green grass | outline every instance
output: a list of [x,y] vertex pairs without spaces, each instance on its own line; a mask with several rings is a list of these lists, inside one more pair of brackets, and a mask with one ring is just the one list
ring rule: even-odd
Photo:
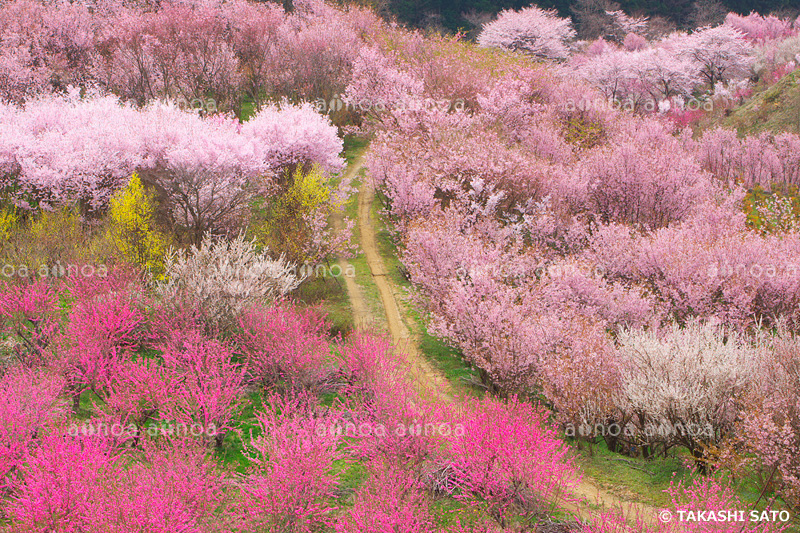
[[342,334],[346,335],[353,330],[354,326],[352,307],[344,286],[344,280],[326,275],[307,280],[298,288],[295,294],[296,300],[308,305],[320,305],[330,324],[330,331],[332,335]]
[[609,450],[604,443],[589,445],[584,442],[579,445],[573,444],[573,449],[577,454],[576,459],[584,472],[605,490],[624,499],[639,501],[655,507],[671,507],[670,496],[663,491],[669,487],[671,479],[677,481],[688,477],[690,472],[683,464],[681,458],[671,457],[646,460],[641,458],[627,457]]
[[[670,509],[674,507],[667,491],[671,482],[690,481],[696,474],[687,465],[691,464],[689,452],[682,448],[672,448],[666,458],[662,456],[649,459],[625,456],[608,450],[604,442],[590,446],[584,442],[579,445],[575,442],[571,442],[577,463],[585,474],[604,490],[624,500],[644,503],[653,507]],[[762,485],[753,473],[743,477],[731,478],[730,473],[725,470],[714,473],[715,477],[725,482],[730,482],[736,495],[743,503],[747,512],[754,507],[759,498]],[[761,511],[774,498],[774,494],[766,493],[756,507]],[[800,524],[793,524],[787,531],[795,532],[800,531]],[[778,500],[773,505],[773,509],[783,509],[782,501]]]
[[774,133],[789,132],[800,133],[800,71],[794,71],[783,78],[773,85],[754,94],[746,103],[732,111],[727,117],[722,120],[721,126],[737,129],[740,135],[747,135],[760,133],[765,131]]

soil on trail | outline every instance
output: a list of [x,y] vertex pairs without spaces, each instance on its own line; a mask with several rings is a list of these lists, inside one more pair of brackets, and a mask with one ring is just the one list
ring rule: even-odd
[[[379,249],[376,225],[372,211],[375,195],[374,182],[367,176],[362,179],[359,191],[357,224],[360,236],[358,244],[364,254],[373,281],[378,290],[384,316],[377,316],[367,303],[363,289],[352,276],[345,276],[345,286],[352,308],[356,330],[370,330],[385,325],[397,350],[406,356],[411,373],[419,384],[420,390],[443,398],[448,401],[454,400],[453,390],[447,379],[434,369],[419,350],[419,339],[415,332],[419,330],[405,307],[402,293],[389,276]],[[617,510],[632,518],[639,517],[643,523],[654,523],[657,519],[658,509],[645,504],[617,496],[599,487],[586,475],[573,489],[571,500],[565,507],[585,521],[599,514],[598,509],[612,509]],[[348,166],[346,177],[355,180],[363,166],[363,153]],[[339,231],[344,227],[342,214],[333,218],[334,227]],[[344,272],[347,268],[347,262],[340,258],[339,265]]]
[[[353,311],[355,328],[365,330],[372,330],[379,324],[385,323],[395,348],[401,353],[405,355],[411,371],[423,391],[451,396],[450,386],[445,377],[441,375],[425,360],[418,347],[419,340],[415,334],[415,325],[408,313],[404,312],[401,292],[391,280],[379,251],[375,221],[372,215],[372,208],[375,197],[375,188],[372,180],[366,177],[362,181],[358,196],[358,226],[360,237],[358,244],[364,255],[373,281],[378,290],[384,317],[376,317],[372,312],[364,296],[363,289],[356,281],[354,277],[345,276],[346,288]],[[363,166],[363,155],[361,155],[348,166],[346,177],[355,179]],[[333,220],[337,230],[343,226],[341,215]],[[343,272],[346,266],[345,261],[340,258],[339,263]]]
[[573,499],[566,507],[583,520],[589,520],[603,510],[614,510],[621,513],[633,522],[640,521],[645,524],[655,524],[658,520],[659,509],[640,502],[624,498],[600,488],[594,481],[584,475],[580,482],[572,489]]

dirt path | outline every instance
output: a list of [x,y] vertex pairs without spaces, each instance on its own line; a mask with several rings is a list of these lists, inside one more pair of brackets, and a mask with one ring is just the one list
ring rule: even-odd
[[419,340],[413,332],[416,328],[408,314],[401,311],[401,294],[398,288],[391,280],[379,251],[375,223],[372,216],[372,207],[375,195],[374,183],[370,178],[364,178],[360,189],[358,201],[358,221],[361,237],[360,245],[365,254],[373,279],[379,291],[382,304],[385,311],[388,328],[395,347],[407,357],[412,372],[422,384],[432,391],[437,391],[447,396],[451,396],[452,392],[446,379],[431,367],[418,348]]
[[644,524],[656,524],[658,520],[658,515],[661,510],[646,504],[622,498],[601,488],[585,475],[573,490],[573,496],[574,500],[564,507],[573,512],[583,520],[588,520],[599,515],[598,509],[605,510],[618,510],[631,521],[635,521],[638,517]]
[[[344,277],[346,290],[352,308],[354,324],[355,328],[362,330],[370,328],[375,322],[375,317],[371,312],[364,296],[362,288],[356,281],[354,276],[346,275]],[[360,155],[348,168],[345,175],[345,179],[353,180],[361,169],[363,165],[363,155]],[[332,216],[333,227],[338,231],[342,231],[344,227],[343,216],[342,212],[338,212]],[[341,272],[348,272],[349,265],[345,259],[339,258],[338,263]]]
[[[366,177],[362,182],[358,197],[358,226],[360,234],[359,245],[365,256],[373,281],[378,289],[387,327],[395,347],[406,356],[412,373],[422,389],[449,400],[453,400],[453,392],[449,382],[428,363],[419,349],[419,340],[414,333],[418,329],[402,303],[403,295],[391,279],[380,254],[375,223],[372,214],[372,208],[375,198],[374,182]],[[624,499],[601,488],[585,476],[573,490],[572,501],[565,507],[583,519],[588,519],[598,514],[598,508],[619,510],[631,517],[639,516],[646,523],[656,522],[659,510],[653,507]],[[375,316],[365,298],[363,289],[352,276],[345,276],[346,288],[353,312],[356,329],[374,329],[376,325],[384,323],[383,317]],[[346,176],[354,180],[362,168],[364,156],[360,156],[349,165]],[[335,229],[343,228],[342,216],[338,215],[333,221]],[[347,261],[340,259],[339,264],[344,272],[347,267]]]
[[[363,330],[375,329],[377,325],[385,323],[395,348],[406,356],[412,374],[420,385],[420,389],[431,393],[451,396],[450,385],[445,378],[432,368],[419,350],[418,345],[419,340],[414,333],[416,327],[409,315],[402,307],[402,294],[389,277],[387,270],[379,251],[375,221],[372,216],[372,207],[375,195],[373,180],[366,178],[362,182],[358,197],[358,227],[360,235],[359,245],[365,256],[372,279],[379,292],[381,306],[385,317],[375,316],[367,303],[363,289],[352,276],[345,276],[345,286],[353,311],[355,328]],[[355,179],[363,167],[363,155],[359,155],[349,166],[345,178]],[[342,214],[333,217],[334,227],[339,230],[343,228]],[[340,259],[339,266],[346,272],[347,265],[346,260]]]

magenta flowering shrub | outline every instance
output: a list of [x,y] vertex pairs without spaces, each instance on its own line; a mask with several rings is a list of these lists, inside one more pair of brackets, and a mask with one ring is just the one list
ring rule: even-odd
[[235,511],[256,528],[272,529],[294,533],[315,531],[328,521],[333,510],[329,502],[338,484],[334,463],[343,457],[338,449],[340,433],[330,430],[335,418],[314,412],[318,409],[310,394],[301,393],[283,397],[274,393],[267,397],[268,406],[256,413],[259,434],[255,434],[246,449],[253,466],[241,482],[241,495]]
[[731,510],[742,510],[747,520],[741,522],[733,521],[717,522],[687,521],[680,526],[681,530],[690,533],[699,533],[709,531],[718,531],[726,533],[765,533],[781,531],[787,528],[782,521],[767,521],[751,520],[748,506],[736,495],[731,487],[711,477],[696,477],[689,481],[671,482],[668,492],[672,499],[675,513],[679,518],[682,513],[706,511],[710,513],[727,513]]
[[568,489],[577,479],[577,474],[568,456],[568,449],[558,437],[556,431],[548,425],[546,412],[514,397],[504,401],[487,397],[481,400],[472,400],[467,403],[462,420],[464,427],[463,435],[454,437],[451,442],[450,461],[455,471],[456,485],[460,492],[457,497],[484,510],[503,528],[506,524],[506,518],[512,509],[530,518],[566,496]]
[[30,365],[45,363],[47,348],[60,331],[59,318],[59,289],[44,280],[37,280],[30,283],[15,285],[6,283],[0,294],[0,318],[2,318],[4,331],[13,335],[16,342],[14,349],[16,356],[23,362]]
[[186,427],[200,427],[205,436],[212,437],[216,446],[220,447],[226,435],[232,428],[233,419],[241,404],[245,388],[245,366],[235,360],[233,350],[225,343],[209,338],[200,331],[185,331],[165,344],[163,354],[164,383],[159,395],[159,414],[162,419],[182,424]]
[[313,387],[327,376],[330,356],[328,329],[326,322],[316,309],[302,309],[289,303],[277,302],[269,307],[254,306],[244,311],[239,319],[240,332],[237,336],[237,342],[246,359],[247,372],[250,379],[265,388],[284,382],[290,387]]
[[355,533],[359,532],[376,533],[391,531],[402,533],[424,533],[436,531],[433,519],[429,510],[427,498],[423,485],[407,472],[397,470],[392,463],[387,464],[376,462],[370,464],[368,478],[355,494],[353,508],[348,510],[339,517],[335,524],[335,533]]
[[60,359],[56,363],[67,379],[73,398],[73,409],[77,411],[83,391],[88,390],[101,395],[119,367],[139,345],[143,336],[141,330],[144,325],[145,319],[135,295],[131,289],[113,290],[114,281],[99,280],[95,283],[74,286],[76,299],[69,316],[69,322],[62,339],[63,346],[59,351]]
[[17,531],[40,531],[44,530],[77,531],[89,530],[98,531],[146,530],[166,533],[178,529],[197,533],[213,530],[223,524],[226,516],[214,514],[226,498],[221,477],[202,449],[188,442],[146,443],[139,462],[126,465],[132,454],[124,452],[114,439],[100,435],[73,437],[52,435],[44,438],[39,446],[27,456],[12,487],[14,491],[8,507],[8,514]]
[[58,376],[38,371],[15,368],[7,371],[0,378],[0,455],[0,490],[5,489],[15,471],[21,464],[33,447],[37,439],[42,438],[46,433],[48,427],[59,422],[63,415],[63,406],[59,399],[65,385],[64,381]]
[[8,504],[8,514],[14,524],[23,531],[54,530],[79,531],[96,497],[100,495],[103,477],[120,461],[120,453],[112,439],[99,437],[75,438],[55,434],[44,437],[40,445],[26,455],[24,463],[13,483],[14,496]]

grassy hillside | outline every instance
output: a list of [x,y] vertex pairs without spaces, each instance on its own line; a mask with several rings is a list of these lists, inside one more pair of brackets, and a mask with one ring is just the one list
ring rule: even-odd
[[762,91],[755,94],[748,102],[732,111],[722,122],[723,127],[735,128],[743,135],[767,131],[776,133],[785,132],[800,133],[800,71],[796,71],[784,77],[775,84]]

